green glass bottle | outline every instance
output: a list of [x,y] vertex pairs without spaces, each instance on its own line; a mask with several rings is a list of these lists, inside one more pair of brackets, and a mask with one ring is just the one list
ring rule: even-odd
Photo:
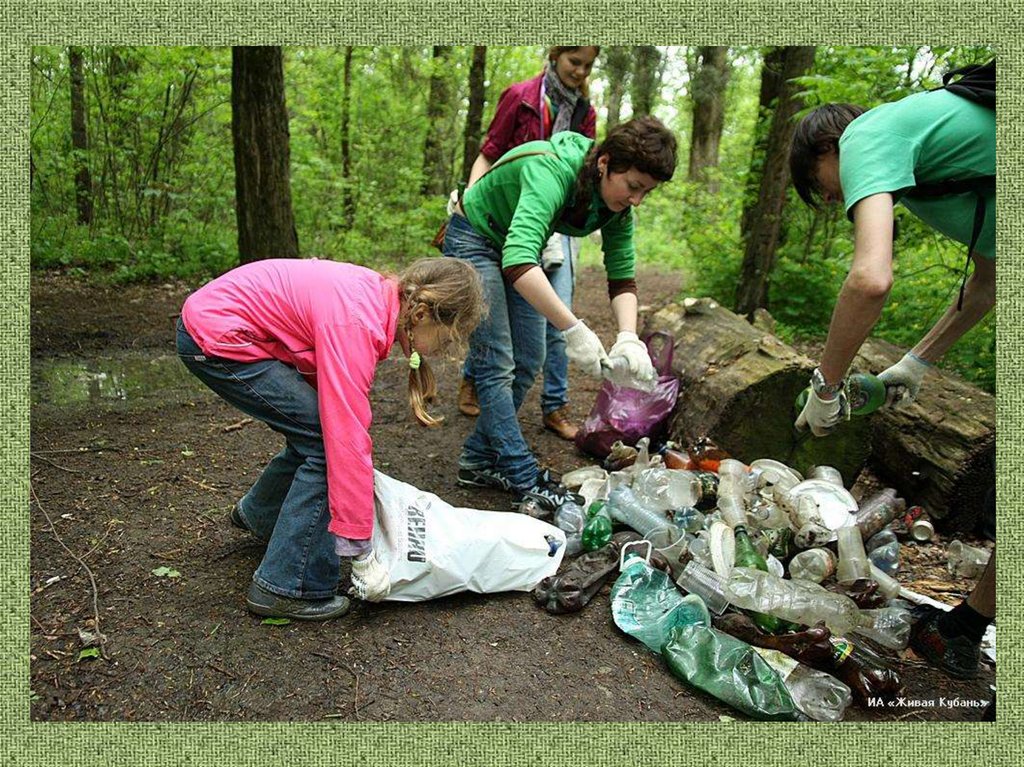
[[595,500],[587,510],[587,519],[582,532],[582,546],[585,551],[593,551],[606,545],[610,542],[612,535],[612,520],[603,500]]
[[[852,416],[862,416],[870,414],[877,410],[884,404],[886,397],[885,385],[877,376],[866,373],[856,373],[848,376],[846,389]],[[799,394],[795,402],[796,413],[801,412],[810,394],[810,386]]]
[[[736,525],[734,528],[735,548],[734,566],[739,567],[747,567],[757,569],[768,573],[767,561],[757,549],[743,525]],[[762,630],[771,633],[777,633],[782,627],[782,621],[774,616],[762,613],[750,612],[751,617]]]

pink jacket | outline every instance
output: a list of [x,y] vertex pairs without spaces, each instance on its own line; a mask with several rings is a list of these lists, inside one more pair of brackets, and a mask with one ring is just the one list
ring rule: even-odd
[[[533,140],[550,139],[550,119],[541,120],[547,111],[547,105],[541,110],[541,85],[544,75],[543,71],[538,77],[509,86],[501,95],[485,139],[480,151],[492,163],[512,148]],[[580,134],[593,139],[596,135],[596,112],[591,104],[579,128]],[[545,127],[542,137],[542,123]]]
[[369,269],[354,265],[322,260],[274,259],[245,264],[208,283],[188,297],[182,309],[183,324],[205,354],[244,362],[275,359],[298,369],[317,390],[321,427],[326,453],[331,533],[348,538],[365,539],[372,535],[374,509],[370,393],[377,363],[388,356],[395,339],[400,302],[396,283]]

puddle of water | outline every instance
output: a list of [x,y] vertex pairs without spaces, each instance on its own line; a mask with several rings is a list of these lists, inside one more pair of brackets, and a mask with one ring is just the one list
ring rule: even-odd
[[89,360],[75,359],[58,359],[36,360],[32,361],[32,406],[47,405],[59,407],[132,401],[153,397],[167,399],[171,394],[185,390],[190,392],[202,388],[202,384],[189,373],[176,355],[164,355],[155,357],[127,357]]

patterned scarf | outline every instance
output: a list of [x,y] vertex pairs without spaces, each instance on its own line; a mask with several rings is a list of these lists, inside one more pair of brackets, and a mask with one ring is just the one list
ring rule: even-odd
[[546,94],[557,110],[551,131],[552,135],[559,132],[569,130],[572,116],[577,102],[581,96],[580,92],[575,89],[569,89],[558,77],[555,67],[555,61],[551,60],[546,70],[544,82]]

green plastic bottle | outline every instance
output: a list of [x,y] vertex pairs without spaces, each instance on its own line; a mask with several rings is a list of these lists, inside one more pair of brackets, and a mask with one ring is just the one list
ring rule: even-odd
[[[755,568],[764,572],[768,572],[767,561],[757,549],[743,525],[736,525],[734,528],[735,548],[734,566],[739,567],[746,567]],[[751,617],[762,630],[771,633],[777,633],[782,627],[782,621],[771,615],[762,613],[750,612]]]
[[[877,376],[866,373],[854,373],[847,378],[847,394],[852,416],[862,416],[870,414],[878,410],[886,401],[886,389],[884,384]],[[812,390],[808,387],[797,396],[795,403],[795,408],[797,413],[801,412]]]
[[608,544],[612,536],[612,520],[603,500],[595,500],[587,510],[587,519],[582,532],[582,546],[585,551],[594,551]]

